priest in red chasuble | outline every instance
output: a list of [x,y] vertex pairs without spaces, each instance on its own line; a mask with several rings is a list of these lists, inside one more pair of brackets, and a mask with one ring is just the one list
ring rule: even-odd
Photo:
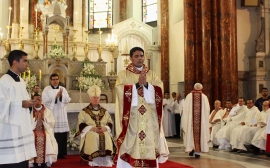
[[54,132],[53,130],[55,122],[54,116],[53,115],[51,111],[42,104],[41,96],[38,94],[33,95],[33,99],[36,103],[31,113],[32,119],[33,132],[35,137],[35,144],[37,156],[31,160],[30,159],[31,166],[29,167],[39,168],[37,167],[41,166],[41,168],[47,168],[48,165],[50,168],[52,163],[57,161],[58,147],[58,145],[54,136]]
[[135,47],[130,50],[130,59],[132,63],[127,66],[125,70],[120,71],[118,75],[115,87],[116,91],[116,99],[115,116],[116,132],[117,142],[116,140],[117,152],[114,161],[117,161],[117,168],[142,167],[158,167],[158,158],[164,153],[160,153],[161,147],[165,143],[160,143],[160,133],[162,114],[162,96],[163,84],[156,74],[143,64],[145,59],[144,50],[139,47]]
[[270,115],[269,113],[268,120],[266,128],[266,148],[265,152],[268,157],[270,157]]
[[90,166],[99,166],[112,167],[113,163],[112,157],[114,153],[113,148],[113,143],[111,134],[113,123],[110,115],[106,109],[99,105],[100,99],[101,90],[98,86],[94,85],[89,88],[87,92],[90,98],[90,104],[81,111],[78,116],[77,132],[75,136],[76,137],[80,135],[81,140],[80,141],[80,146],[79,148],[80,152],[80,156],[83,160],[88,161]]
[[202,91],[203,87],[201,83],[196,83],[194,86],[194,90],[190,93],[187,96],[184,103],[182,118],[182,126],[184,133],[184,144],[185,150],[187,153],[188,151],[190,156],[193,156],[195,152],[195,157],[198,158],[200,157],[200,152],[208,152],[209,150],[208,143],[210,139],[209,126],[209,115],[210,109],[209,102],[207,97]]

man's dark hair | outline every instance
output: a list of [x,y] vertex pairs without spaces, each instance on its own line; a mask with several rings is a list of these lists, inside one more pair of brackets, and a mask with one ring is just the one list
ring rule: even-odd
[[59,75],[57,74],[52,74],[50,75],[50,79],[51,81],[52,77],[56,77],[56,75],[59,79]]
[[267,90],[268,92],[268,89],[264,87],[261,89],[261,93],[263,90]]
[[39,85],[34,85],[34,89],[36,86],[39,87]]
[[144,55],[144,50],[142,48],[138,47],[135,47],[131,49],[130,52],[130,57],[132,57],[134,52],[136,51],[140,51],[143,52]]
[[244,99],[242,100],[246,101],[244,97],[239,97],[238,100],[240,99]]
[[254,102],[254,100],[250,98],[248,98],[247,101],[252,101],[253,104]]
[[169,94],[168,90],[167,92],[166,90],[164,93],[165,96],[166,93]]
[[226,102],[232,102],[232,100],[231,99],[227,99]]
[[41,98],[41,95],[37,93],[36,92],[33,96],[33,98],[36,96],[40,96]]
[[23,51],[19,50],[14,50],[10,52],[8,57],[8,61],[11,67],[12,65],[14,60],[16,60],[18,63],[23,56],[27,56],[28,54]]

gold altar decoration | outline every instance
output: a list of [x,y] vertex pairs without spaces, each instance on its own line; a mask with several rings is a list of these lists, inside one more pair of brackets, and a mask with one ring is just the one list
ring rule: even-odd
[[8,30],[7,38],[5,42],[5,49],[6,53],[4,57],[4,58],[8,58],[8,56],[11,50],[10,41],[9,43],[10,30],[12,26],[6,26]]
[[22,30],[25,28],[21,26],[20,29],[19,37],[20,35],[18,46],[19,46],[19,50],[23,50],[24,48],[24,44],[22,40]]
[[86,35],[86,43],[84,47],[85,57],[85,61],[90,61],[88,57],[89,47],[88,38],[90,31],[85,31]]
[[72,48],[73,56],[72,60],[74,61],[78,61],[78,59],[76,57],[77,50],[76,37],[76,32],[77,34],[78,30],[73,30],[74,33],[73,38],[73,44]]
[[129,56],[128,44],[126,40],[126,42],[124,48],[121,54],[121,56],[125,56],[126,58],[124,61],[124,67],[127,67],[129,63],[129,59],[126,57]]
[[34,48],[35,54],[36,56],[33,58],[38,60],[39,59],[40,59],[38,55],[39,46],[38,41],[38,35],[39,29],[37,26],[35,29],[35,35]]
[[114,53],[117,48],[117,39],[115,35],[113,33],[113,29],[111,35],[109,34],[107,39],[106,41],[106,45],[108,48],[112,56],[111,63],[111,72],[108,73],[112,76],[117,74],[116,73],[113,69],[113,65],[114,61],[113,62],[114,57]]
[[99,55],[98,62],[103,62],[103,60],[101,56],[102,50],[101,38],[102,30],[101,32],[100,27],[98,32],[99,36],[99,45],[97,49],[97,51]]

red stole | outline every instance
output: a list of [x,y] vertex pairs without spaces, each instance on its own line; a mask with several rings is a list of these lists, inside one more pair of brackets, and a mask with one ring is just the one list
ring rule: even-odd
[[201,119],[202,101],[202,91],[199,91],[196,90],[192,91],[192,106],[193,104],[192,110],[193,114],[192,112],[193,118],[192,116],[193,122],[192,121],[193,127],[194,147],[194,151],[196,152],[200,152],[201,150]]
[[266,154],[270,155],[270,134],[267,134],[266,141],[266,151],[265,149]]
[[34,108],[33,109],[33,119],[36,115],[35,116],[36,112],[38,116],[36,119],[37,122],[36,127],[33,131],[35,136],[35,145],[36,149],[37,157],[34,158],[34,163],[38,163],[43,164],[41,163],[46,163],[45,156],[46,158],[46,139],[45,128],[44,128],[42,115],[44,115],[45,107],[46,106],[42,105],[42,109],[38,111]]

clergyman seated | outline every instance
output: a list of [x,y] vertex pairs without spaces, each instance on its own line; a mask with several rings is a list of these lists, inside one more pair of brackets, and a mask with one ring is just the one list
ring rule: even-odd
[[87,92],[90,98],[90,104],[81,111],[78,116],[77,132],[75,137],[79,136],[81,137],[79,150],[80,150],[80,156],[83,160],[88,161],[90,166],[101,166],[112,167],[113,164],[112,157],[114,153],[113,150],[113,143],[111,135],[111,132],[113,124],[111,117],[107,110],[99,105],[100,99],[101,90],[98,86],[94,85],[89,88]]

